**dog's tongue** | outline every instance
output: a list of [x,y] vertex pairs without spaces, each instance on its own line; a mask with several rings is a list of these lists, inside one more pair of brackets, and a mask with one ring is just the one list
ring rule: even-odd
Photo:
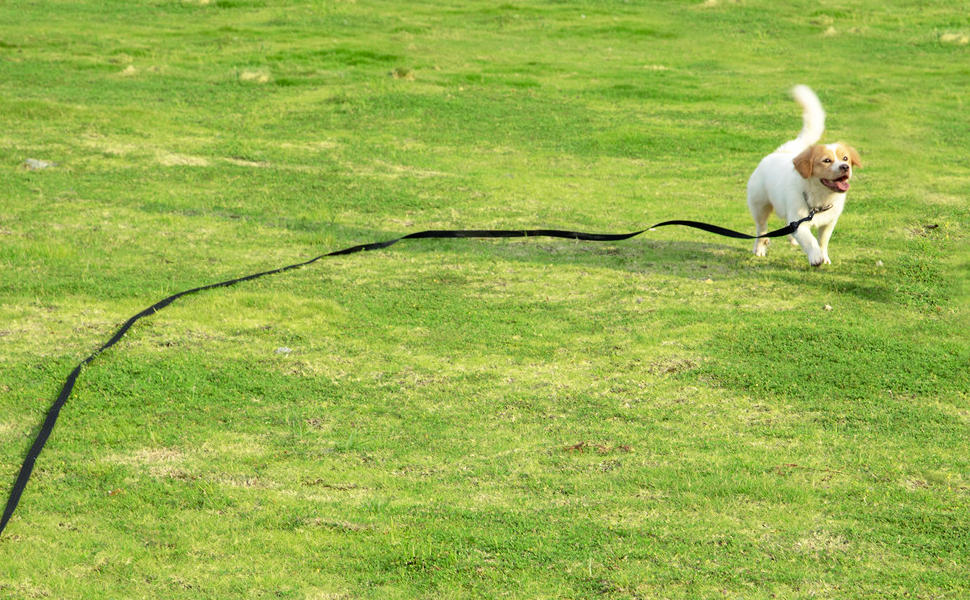
[[823,184],[832,189],[841,193],[847,192],[850,187],[848,177],[843,177],[836,180],[822,180]]

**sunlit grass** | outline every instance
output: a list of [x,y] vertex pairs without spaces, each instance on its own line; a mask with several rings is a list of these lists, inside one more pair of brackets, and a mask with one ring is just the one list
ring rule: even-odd
[[[832,243],[833,265],[811,270],[801,252],[777,241],[763,260],[750,255],[749,244],[669,227],[614,245],[551,239],[406,241],[380,252],[328,259],[297,271],[183,299],[136,326],[120,344],[85,369],[0,545],[0,597],[116,598],[711,598],[960,598],[967,595],[968,449],[967,148],[967,22],[957,5],[692,2],[524,3],[263,2],[25,3],[0,9],[0,491],[11,481],[44,413],[67,373],[131,315],[177,291],[309,259],[332,250],[425,229],[550,227],[601,232],[632,232],[669,218],[702,220],[750,232],[743,185],[758,159],[798,132],[799,114],[787,91],[796,82],[815,87],[828,111],[826,139],[844,139],[862,150],[864,164]],[[32,171],[26,158],[55,163]]]

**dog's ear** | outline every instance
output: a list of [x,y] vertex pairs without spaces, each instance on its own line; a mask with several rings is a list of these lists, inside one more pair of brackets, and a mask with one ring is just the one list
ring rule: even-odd
[[816,146],[810,146],[793,159],[793,164],[796,170],[803,178],[807,179],[811,177],[815,160]]

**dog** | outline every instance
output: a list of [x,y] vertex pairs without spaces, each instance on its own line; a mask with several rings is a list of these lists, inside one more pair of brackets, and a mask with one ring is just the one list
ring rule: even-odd
[[[844,143],[818,144],[824,130],[825,113],[816,94],[808,86],[797,85],[791,93],[803,109],[803,126],[796,139],[789,141],[761,160],[747,183],[747,202],[759,236],[767,231],[767,221],[773,211],[781,218],[790,223],[809,216],[812,210],[817,211],[812,220],[801,225],[789,238],[792,244],[801,246],[813,268],[831,262],[828,253],[828,244],[836,224],[843,210],[854,169],[862,166],[858,151]],[[756,256],[765,256],[769,240],[762,238],[755,241],[753,251]],[[818,240],[812,235],[809,225],[818,229]]]

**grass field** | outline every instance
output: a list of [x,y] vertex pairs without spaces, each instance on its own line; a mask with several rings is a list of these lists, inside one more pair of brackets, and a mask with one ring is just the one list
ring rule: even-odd
[[970,598],[970,305],[967,286],[970,177],[970,20],[964,1],[733,1],[441,2],[206,0],[0,2],[0,494],[4,499],[41,421],[67,374],[128,317],[174,292],[300,261],[340,248],[427,229],[540,228],[627,233],[666,219],[696,219],[751,232],[743,187],[758,159],[797,133],[801,116],[788,91],[796,82],[813,86],[828,111],[826,140],[851,142],[864,158],[830,249],[834,264],[812,270],[800,251],[776,242],[765,259],[754,258],[749,243],[668,227],[616,244],[551,239],[407,241],[385,251],[327,259],[304,269],[184,299],[137,325],[122,342],[85,369],[0,545],[0,598],[538,598],[555,599]]

